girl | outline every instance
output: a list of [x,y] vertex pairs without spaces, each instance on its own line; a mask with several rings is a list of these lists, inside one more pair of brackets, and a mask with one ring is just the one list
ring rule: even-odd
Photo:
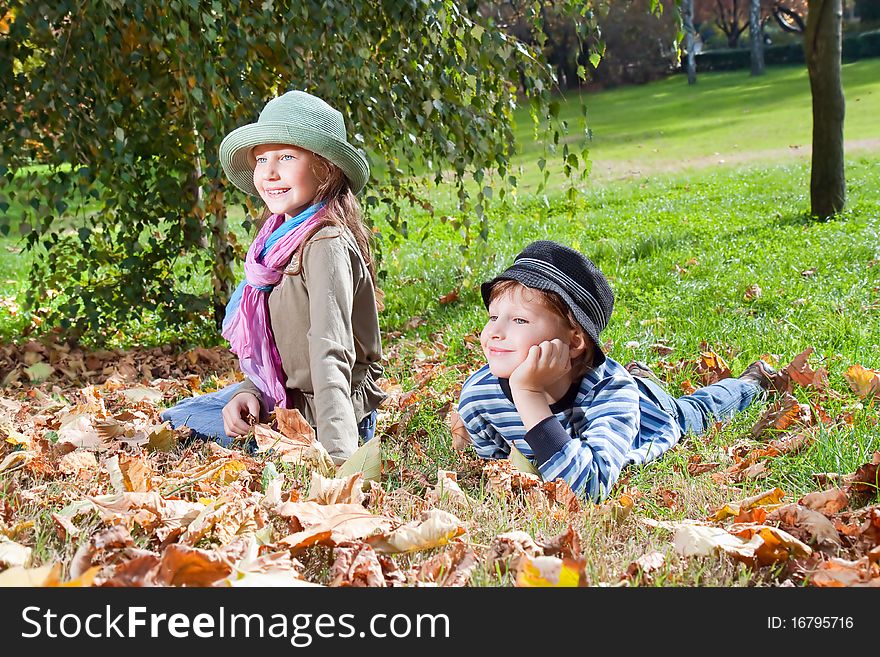
[[376,382],[381,373],[381,343],[378,323],[375,271],[369,245],[370,233],[361,218],[361,209],[356,197],[370,177],[366,158],[348,143],[342,114],[320,99],[305,92],[291,91],[268,102],[256,122],[234,130],[221,142],[220,157],[225,174],[239,189],[264,200],[263,224],[247,254],[244,279],[229,302],[222,332],[239,358],[246,380],[218,392],[185,400],[162,415],[174,426],[187,425],[197,437],[212,438],[227,446],[233,437],[249,433],[249,417],[264,419],[277,406],[298,409],[315,429],[319,440],[337,464],[344,462],[358,446],[358,437],[369,441],[375,429],[376,408],[385,397]]

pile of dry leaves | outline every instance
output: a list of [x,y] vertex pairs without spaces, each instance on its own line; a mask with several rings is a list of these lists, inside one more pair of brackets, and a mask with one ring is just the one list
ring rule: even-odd
[[[521,530],[501,533],[481,543],[471,539],[483,500],[464,490],[455,471],[438,469],[434,484],[425,479],[421,497],[401,487],[386,489],[389,461],[383,459],[383,442],[400,441],[418,448],[401,419],[434,377],[447,373],[437,342],[416,361],[417,392],[404,392],[392,380],[384,384],[391,395],[377,436],[337,469],[298,412],[277,410],[275,426],[255,425],[252,450],[188,442],[188,429],[173,430],[159,418],[161,409],[183,396],[206,393],[202,377],[212,368],[214,386],[236,379],[225,356],[207,349],[176,356],[163,353],[101,357],[69,351],[52,354],[32,346],[4,348],[5,391],[0,398],[0,584],[58,586],[466,586],[477,567],[522,586],[596,585],[587,579],[580,527],[588,523],[620,524],[628,518],[639,496],[624,490],[602,505],[587,503],[561,481],[546,482],[506,461],[479,462],[477,468],[488,499],[515,499],[568,528],[554,537],[533,536]],[[823,586],[880,585],[880,505],[863,505],[876,496],[880,452],[856,472],[837,476],[833,487],[787,503],[780,488],[725,506],[706,519],[666,522],[642,518],[659,532],[673,531],[670,551],[645,554],[620,575],[621,584],[647,582],[674,551],[680,558],[720,553],[758,568],[784,562],[785,581]],[[819,425],[835,422],[819,406],[823,395],[834,395],[824,370],[812,371],[805,352],[787,368],[788,387],[754,429],[749,448],[734,447],[731,468],[712,474],[729,483],[762,476],[765,460],[809,445]],[[880,373],[853,367],[847,376],[861,397],[880,391]],[[815,404],[800,404],[789,392],[793,385],[808,386],[820,392]],[[455,427],[454,391],[448,391],[439,408]],[[720,468],[719,464],[693,463],[694,474]],[[723,369],[718,358],[705,368],[716,375]],[[48,374],[27,370],[40,363],[53,370]],[[462,455],[462,469],[474,466]]]

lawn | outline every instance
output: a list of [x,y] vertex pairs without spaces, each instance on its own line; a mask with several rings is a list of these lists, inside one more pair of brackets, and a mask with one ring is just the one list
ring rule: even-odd
[[[796,535],[818,552],[809,558],[790,547],[781,561],[737,560],[721,555],[682,557],[673,550],[671,531],[656,523],[704,520],[726,504],[779,488],[788,504],[858,471],[880,448],[875,401],[852,392],[845,374],[852,365],[880,369],[880,195],[876,187],[879,159],[875,149],[851,148],[847,159],[848,203],[845,214],[828,222],[807,219],[809,164],[802,154],[809,141],[809,95],[804,71],[781,67],[756,80],[743,73],[706,74],[690,89],[680,76],[650,85],[587,95],[595,172],[576,201],[554,192],[545,197],[529,193],[539,152],[526,146],[521,154],[525,183],[514,202],[492,204],[490,236],[459,254],[460,238],[448,224],[415,214],[409,219],[416,239],[383,247],[384,333],[389,399],[380,416],[384,496],[373,491],[369,506],[407,521],[434,507],[454,513],[467,531],[465,543],[478,556],[466,579],[472,586],[511,585],[517,577],[488,556],[503,533],[520,530],[547,546],[560,536],[561,553],[576,552],[588,584],[617,584],[635,560],[656,551],[664,555],[657,568],[635,569],[632,584],[754,586],[805,583],[805,574],[834,551],[805,529]],[[463,379],[482,362],[473,338],[486,319],[478,297],[478,283],[505,267],[520,249],[534,239],[554,239],[584,251],[606,272],[616,295],[615,315],[603,336],[610,356],[618,361],[645,360],[676,393],[703,381],[705,358],[719,355],[735,375],[758,356],[783,366],[811,346],[810,366],[828,371],[828,388],[795,386],[792,393],[810,418],[756,437],[751,430],[768,407],[762,403],[704,437],[688,437],[660,460],[626,472],[605,505],[573,504],[527,485],[509,489],[470,452],[453,450],[446,422]],[[61,475],[46,444],[40,469],[16,465],[1,496],[20,528],[11,538],[34,549],[33,566],[60,562],[67,576],[79,540],[58,531],[53,516],[88,494],[111,492],[110,477],[97,467]],[[135,375],[131,383],[100,385],[122,355],[100,355],[94,390],[78,393],[84,383],[58,372],[35,392],[25,381],[5,389],[4,396],[47,417],[42,425],[14,417],[16,436],[31,433],[33,451],[52,423],[79,402],[80,413],[98,398],[120,418],[128,408],[155,420],[158,406],[177,400],[193,384],[160,386]],[[309,470],[268,456],[220,455],[205,447],[177,447],[170,453],[125,455],[148,463],[158,481],[177,482],[172,496],[196,505],[224,495],[217,481],[265,494],[268,461],[281,473],[284,489],[305,497],[312,485]],[[862,144],[880,138],[874,117],[880,109],[880,61],[845,65],[848,104],[847,138]],[[326,548],[314,547],[297,554],[308,580],[328,583],[333,559]],[[850,527],[878,497],[876,484],[850,490],[850,508],[834,519]],[[436,548],[395,557],[395,566],[411,573],[445,552]],[[160,390],[156,402],[126,403],[119,391],[136,382]],[[432,496],[441,470],[455,472],[466,499],[450,495]],[[2,275],[12,281],[4,297],[19,289],[23,262],[4,253]],[[778,495],[751,509],[742,505],[740,520],[756,521],[780,502]],[[193,543],[207,551],[220,549],[219,523]],[[132,534],[138,547],[158,550],[156,536],[138,524]],[[208,479],[193,478],[201,464],[218,463],[239,463]],[[85,536],[103,526],[93,511],[76,521]],[[271,546],[283,524],[272,516],[259,541]],[[859,542],[850,535],[839,555],[855,559]],[[208,389],[218,381],[206,377],[194,383]],[[0,322],[9,324],[8,310],[0,310]],[[42,486],[41,494],[19,495]]]

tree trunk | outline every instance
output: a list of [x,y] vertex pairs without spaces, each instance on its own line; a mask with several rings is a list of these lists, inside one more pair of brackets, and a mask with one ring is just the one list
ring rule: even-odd
[[812,92],[813,129],[811,179],[811,213],[814,217],[827,218],[843,210],[846,195],[843,130],[845,111],[845,104],[841,80],[842,16],[842,0],[809,0],[809,11],[804,41],[804,47]]
[[687,63],[687,68],[688,84],[693,86],[696,82],[695,47],[695,32],[693,22],[693,6],[694,0],[683,0],[683,12],[684,26],[686,37]]
[[761,0],[751,0],[750,5],[749,25],[751,52],[751,76],[758,76],[764,74],[764,50],[763,33],[761,21]]

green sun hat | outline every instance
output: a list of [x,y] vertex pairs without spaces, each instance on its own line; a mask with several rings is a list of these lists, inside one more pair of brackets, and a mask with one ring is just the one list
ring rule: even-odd
[[364,155],[348,142],[343,117],[341,113],[319,98],[303,91],[291,91],[269,101],[260,114],[257,122],[237,128],[226,136],[220,145],[220,159],[225,174],[235,186],[251,195],[259,196],[253,182],[253,172],[256,164],[251,150],[256,146],[275,143],[293,145],[313,152],[325,158],[340,168],[348,179],[352,192],[357,195],[369,180],[369,166]]

